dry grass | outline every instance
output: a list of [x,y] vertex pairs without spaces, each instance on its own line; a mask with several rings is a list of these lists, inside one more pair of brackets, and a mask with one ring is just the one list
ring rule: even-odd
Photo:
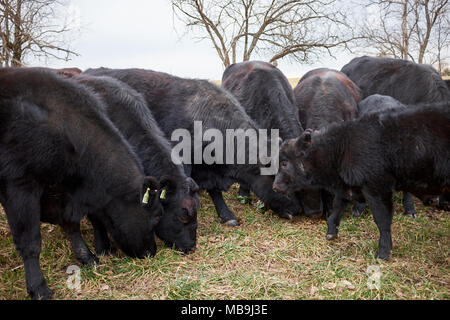
[[[241,220],[243,226],[232,229],[219,224],[212,203],[204,194],[199,219],[198,250],[192,255],[185,257],[159,243],[159,249],[156,257],[142,260],[131,259],[124,256],[102,257],[100,264],[92,268],[82,268],[82,287],[80,292],[69,290],[66,285],[68,276],[65,272],[68,266],[76,264],[67,241],[58,227],[42,225],[43,243],[41,265],[50,287],[54,290],[56,299],[221,299],[446,299],[450,298],[450,267],[449,263],[450,221],[448,213],[418,206],[420,217],[416,220],[396,214],[393,228],[394,250],[391,262],[381,262],[375,259],[377,246],[378,232],[371,216],[354,218],[347,214],[342,223],[340,240],[331,244],[325,240],[326,221],[317,221],[299,217],[291,221],[284,221],[271,214],[261,214],[254,206],[242,205],[236,199],[236,187],[226,195],[227,202]],[[25,299],[26,295],[23,265],[10,237],[5,216],[0,213],[0,299]],[[383,273],[380,290],[370,290],[367,285],[367,268],[373,265],[380,266]],[[83,222],[83,235],[92,247],[92,233],[89,225]],[[340,285],[344,280],[351,283],[350,288]]]

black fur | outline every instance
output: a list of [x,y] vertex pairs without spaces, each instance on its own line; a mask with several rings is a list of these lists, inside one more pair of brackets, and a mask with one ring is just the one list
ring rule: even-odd
[[247,113],[261,128],[268,129],[279,129],[281,139],[292,139],[299,136],[303,131],[298,118],[298,113],[293,92],[288,80],[279,69],[268,63],[257,61],[234,64],[225,70],[222,81],[222,87],[229,91],[235,96]]
[[356,118],[358,113],[358,104],[361,100],[359,88],[349,79],[345,75],[338,71],[323,68],[311,71],[304,76],[294,90],[294,94],[299,112],[299,118],[303,128],[319,130],[326,127],[331,124],[349,120]]
[[[292,139],[298,137],[303,131],[298,118],[298,109],[295,103],[295,98],[293,94],[292,88],[288,80],[278,68],[269,63],[258,61],[253,61],[234,64],[227,68],[224,73],[222,80],[222,87],[231,92],[237,99],[244,108],[246,112],[257,124],[260,128],[267,129],[279,129],[280,133],[280,137],[284,140]],[[308,215],[313,215],[322,212],[320,198],[309,195],[307,192],[302,191],[303,212]]]
[[[143,95],[156,120],[169,139],[174,131],[181,128],[189,130],[194,138],[194,121],[202,121],[204,128],[212,128],[217,129],[225,135],[227,129],[257,129],[255,123],[251,120],[237,100],[224,90],[207,81],[180,78],[163,73],[148,70],[136,69],[114,70],[102,68],[86,70],[85,74],[110,76],[125,82]],[[298,210],[298,206],[290,202],[286,197],[278,195],[271,190],[272,178],[260,175],[259,165],[195,165],[191,167],[185,166],[186,173],[192,177],[202,189],[208,190],[213,199],[221,221],[233,225],[237,224],[235,216],[226,206],[222,198],[221,191],[227,191],[232,184],[236,182],[248,184],[256,195],[278,214],[282,216],[294,214]]]
[[166,199],[161,199],[164,210],[161,220],[155,229],[156,233],[167,245],[175,248],[185,253],[193,252],[196,246],[197,213],[200,203],[197,184],[185,175],[183,167],[175,165],[171,160],[171,146],[156,122],[143,97],[133,89],[119,80],[109,77],[97,77],[86,75],[73,77],[73,79],[92,88],[105,102],[107,115],[133,148],[141,161],[146,175],[155,177],[160,181],[161,189],[166,189]]
[[362,98],[364,99],[374,94],[378,94],[390,96],[404,104],[411,105],[426,103],[436,103],[446,101],[450,101],[450,90],[437,71],[432,66],[418,64],[408,61],[398,59],[386,58],[375,58],[365,56],[353,59],[350,63],[343,67],[342,72],[346,74],[355,84],[359,86],[362,92]]
[[[369,114],[356,120],[330,126],[325,131],[315,134],[308,130],[300,138],[286,142],[282,148],[280,158],[283,164],[276,179],[290,179],[290,188],[300,188],[315,186],[328,189],[336,194],[335,201],[337,207],[357,192],[361,191],[372,209],[373,215],[380,231],[379,258],[388,259],[392,250],[391,227],[393,214],[392,201],[393,190],[404,191],[419,196],[438,194],[450,195],[450,102],[435,105],[410,107],[404,111],[399,110],[394,112]],[[328,221],[328,239],[336,237],[341,216],[337,215]]]
[[89,251],[80,234],[80,221],[86,213],[93,214],[104,226],[121,249],[130,256],[142,257],[155,254],[156,246],[153,230],[162,215],[162,207],[156,194],[151,193],[149,204],[142,205],[143,196],[148,187],[152,190],[158,189],[158,182],[153,178],[145,178],[141,164],[127,142],[100,110],[105,108],[102,102],[83,86],[63,78],[49,71],[34,69],[0,69],[0,201],[5,209],[15,244],[24,261],[28,292],[35,299],[51,299],[52,291],[48,288],[39,266],[39,258],[41,247],[40,221],[61,225],[71,241],[75,255],[82,264],[91,264],[99,260]]
[[399,110],[404,110],[408,107],[397,100],[389,96],[382,95],[378,94],[375,94],[368,97],[359,103],[358,107],[358,111],[359,117],[369,114],[373,113],[388,112]]
[[[326,128],[332,124],[350,120],[357,117],[358,109],[358,104],[360,101],[360,92],[357,86],[341,72],[324,68],[309,71],[301,80],[294,90],[300,120],[304,128],[309,129],[320,130]],[[321,211],[328,215],[331,208],[332,196],[326,192],[322,191],[317,191],[317,200],[322,199]],[[281,192],[287,192],[284,184],[276,184],[275,188]],[[358,210],[356,215],[363,214]]]
[[[426,103],[436,103],[446,101],[450,101],[450,89],[445,81],[444,82],[438,72],[430,65],[417,64],[413,62],[398,59],[386,58],[375,58],[365,56],[353,59],[350,63],[343,67],[342,71],[360,87],[362,91],[362,98],[365,99],[372,95],[377,94],[393,97],[404,105],[414,105]],[[414,206],[413,200],[410,196],[406,194],[405,210],[409,214],[415,216],[416,212]]]
[[[368,114],[384,112],[392,112],[402,110],[406,110],[408,107],[395,99],[389,96],[380,95],[376,94],[369,97],[360,102],[358,106],[359,110],[359,117],[361,117]],[[417,214],[415,208],[413,197],[410,193],[403,193],[403,206],[406,214],[416,219]]]

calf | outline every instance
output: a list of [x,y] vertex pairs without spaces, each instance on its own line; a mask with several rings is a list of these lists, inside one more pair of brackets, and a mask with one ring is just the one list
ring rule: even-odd
[[[300,81],[294,91],[296,101],[300,120],[304,128],[316,130],[322,130],[332,124],[355,119],[358,112],[358,103],[361,101],[359,89],[352,81],[341,72],[324,68],[309,71]],[[322,191],[325,212],[330,209],[331,195],[326,192]],[[365,209],[365,205],[358,203],[353,207],[353,212],[355,216],[361,215]],[[286,192],[286,190],[277,190],[280,192]]]
[[309,130],[296,140],[290,140],[284,144],[280,153],[280,171],[276,178],[274,187],[283,187],[287,184],[291,188],[297,189],[313,186],[326,188],[335,194],[333,214],[329,217],[327,239],[331,240],[337,237],[342,211],[336,209],[344,206],[345,200],[351,199],[354,194],[361,191],[372,209],[373,216],[380,232],[379,250],[378,257],[387,260],[392,249],[391,228],[393,213],[392,197],[394,190],[408,192],[420,196],[438,194],[450,194],[450,102],[429,106],[417,106],[393,113],[381,113],[369,114],[357,120],[333,125],[320,133],[314,134]]
[[[350,63],[343,67],[342,71],[360,87],[362,92],[362,98],[365,99],[372,95],[378,94],[392,97],[405,105],[410,105],[434,103],[450,101],[450,90],[445,82],[436,70],[431,66],[398,59],[386,58],[375,58],[366,56],[353,59]],[[413,200],[408,194],[404,194],[407,198],[403,200],[406,204],[405,209],[406,213],[412,216],[416,216]]]
[[[280,137],[284,140],[292,139],[299,136],[303,131],[298,118],[298,111],[290,83],[280,70],[271,64],[265,62],[253,61],[234,64],[225,70],[222,81],[222,87],[229,91],[236,97],[247,113],[257,124],[261,128],[269,130],[274,129],[279,129],[280,133]],[[309,216],[323,213],[322,212],[320,197],[315,194],[314,190],[307,193],[303,191],[301,199],[304,213]],[[244,196],[249,196],[249,192],[241,185],[240,194]]]
[[[147,70],[133,69],[116,70],[102,68],[86,70],[85,74],[110,76],[121,80],[143,95],[148,105],[159,125],[168,138],[179,129],[187,129],[191,135],[193,147],[196,143],[195,139],[195,121],[202,122],[203,128],[217,129],[225,138],[227,129],[258,130],[256,124],[251,120],[237,100],[224,90],[207,81],[180,78],[163,73]],[[274,193],[271,188],[273,180],[268,176],[260,176],[260,165],[236,165],[220,164],[216,163],[210,164],[204,164],[185,165],[185,170],[198,184],[201,189],[207,190],[212,198],[221,221],[226,224],[232,226],[239,225],[235,216],[228,208],[223,199],[221,191],[227,191],[233,183],[247,184],[262,201],[279,215],[288,218],[297,213],[299,209],[298,205],[285,197]],[[203,143],[200,151],[204,151],[207,145]]]
[[[133,148],[141,161],[146,175],[153,176],[158,179],[165,194],[164,199],[160,199],[164,210],[164,214],[155,229],[157,236],[163,240],[169,246],[186,253],[194,252],[196,245],[197,213],[200,203],[197,184],[190,178],[186,176],[182,166],[174,164],[171,159],[171,146],[157,124],[143,97],[137,92],[124,83],[116,79],[108,77],[97,77],[86,75],[73,77],[73,79],[92,88],[105,102],[107,115]],[[107,252],[110,247],[105,234],[101,237],[100,228],[97,228],[97,241],[101,252]]]
[[161,218],[162,207],[159,201],[159,185],[155,178],[145,178],[141,163],[127,142],[100,110],[106,108],[100,100],[83,86],[63,78],[48,70],[25,69],[1,69],[0,74],[0,200],[5,210],[14,242],[24,262],[27,290],[33,299],[51,299],[52,292],[47,285],[40,268],[39,259],[41,247],[40,221],[60,225],[67,234],[76,257],[80,263],[89,265],[98,261],[85,244],[80,233],[80,221],[87,212],[102,223],[122,251],[133,257],[143,257],[156,254],[154,228]]
[[[369,114],[373,113],[388,112],[392,112],[399,111],[407,109],[407,106],[406,106],[395,99],[389,96],[380,95],[376,94],[368,97],[359,104],[359,117]],[[403,195],[403,206],[405,210],[405,214],[410,216],[414,218],[417,216],[416,212],[413,198],[412,194],[405,192]]]

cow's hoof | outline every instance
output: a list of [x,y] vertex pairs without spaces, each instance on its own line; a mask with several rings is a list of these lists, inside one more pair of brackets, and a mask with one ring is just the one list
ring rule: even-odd
[[96,249],[96,254],[101,257],[104,256],[109,256],[114,255],[118,252],[117,251],[114,247],[110,247],[108,248]]
[[313,220],[321,220],[323,216],[323,213],[321,212],[319,213],[306,215],[307,218]]
[[51,300],[54,294],[52,290],[48,288],[47,284],[45,282],[40,285],[32,290],[30,290],[30,295],[31,299],[36,300]]
[[409,216],[415,219],[417,218],[417,213],[415,209],[408,209],[410,210],[405,210],[405,215]]
[[284,214],[280,214],[279,217],[283,219],[289,220],[293,220],[293,215],[286,213],[282,213]]
[[416,218],[417,220],[417,214],[416,213],[412,213],[412,214],[407,213],[406,215],[411,218],[415,220]]
[[98,257],[92,254],[87,254],[89,255],[84,255],[78,258],[77,260],[84,266],[89,267],[99,263],[99,261],[100,261]]
[[440,202],[440,201],[439,197],[434,197],[436,198],[432,198],[422,202],[426,206],[439,206]]
[[334,241],[334,240],[338,239],[338,235],[336,234],[328,234],[327,236],[327,240],[330,241]]
[[237,227],[241,225],[237,222],[239,221],[234,220],[230,220],[224,223],[224,225],[231,227]]
[[390,250],[386,250],[383,252],[384,251],[379,251],[378,256],[377,254],[377,259],[384,261],[388,261],[390,257],[391,253],[391,251]]
[[97,256],[108,256],[113,255],[117,253],[117,249],[114,246],[113,247],[109,241],[105,243],[96,243],[95,246],[95,251]]
[[382,261],[389,261],[390,255],[388,254],[378,254],[377,259],[381,260]]
[[364,212],[364,211],[365,210],[361,211],[354,207],[352,210],[352,215],[357,218],[361,217],[362,215],[363,217]]

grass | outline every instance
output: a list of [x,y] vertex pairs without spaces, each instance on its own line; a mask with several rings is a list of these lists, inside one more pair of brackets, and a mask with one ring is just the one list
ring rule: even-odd
[[[68,242],[58,226],[42,225],[43,245],[41,260],[42,270],[50,286],[55,292],[55,299],[155,299],[218,299],[284,299],[288,300],[301,299],[450,299],[450,266],[449,262],[450,220],[448,213],[424,207],[417,203],[419,217],[416,221],[397,213],[393,226],[394,251],[390,262],[380,262],[375,258],[378,242],[378,231],[370,214],[358,219],[347,213],[343,220],[339,239],[331,244],[325,240],[326,226],[325,221],[310,220],[304,217],[297,217],[292,221],[285,221],[270,213],[260,214],[255,205],[243,205],[236,199],[237,189],[235,185],[225,196],[229,205],[239,218],[242,224],[240,228],[230,228],[219,224],[213,205],[206,195],[202,194],[202,207],[199,213],[198,250],[190,256],[183,256],[158,242],[158,252],[155,257],[142,260],[131,259],[121,254],[117,256],[101,257],[100,264],[94,267],[81,269],[81,291],[69,290],[66,284],[69,275],[65,272],[69,266],[76,264]],[[26,299],[24,271],[21,259],[14,248],[4,214],[0,212],[0,299]],[[369,266],[378,266],[382,273],[380,290],[369,289],[367,285],[368,277],[367,271]],[[83,222],[83,235],[89,246],[93,246],[92,231],[89,223]],[[396,211],[401,213],[401,207],[396,200]]]

